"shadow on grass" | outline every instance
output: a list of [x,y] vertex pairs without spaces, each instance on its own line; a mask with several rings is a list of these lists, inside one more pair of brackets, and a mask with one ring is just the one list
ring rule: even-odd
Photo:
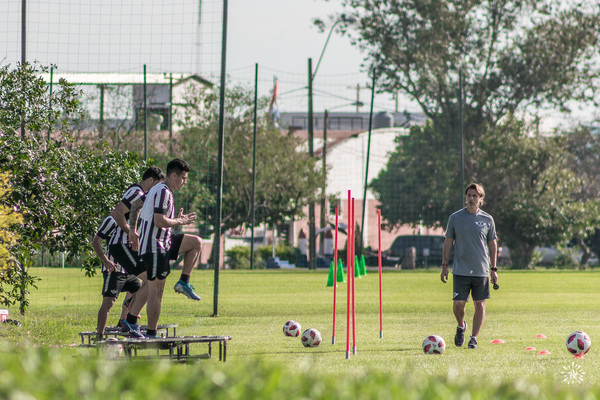
[[[345,348],[338,349],[324,350],[315,350],[307,347],[304,351],[302,349],[291,351],[284,351],[286,352],[278,351],[269,351],[259,352],[245,353],[245,355],[263,355],[286,354],[303,354],[309,352],[312,354],[326,354],[341,353],[345,353]],[[357,350],[358,353],[369,353],[392,352],[398,352],[415,351],[415,348],[399,349],[373,349],[361,350],[359,347]]]

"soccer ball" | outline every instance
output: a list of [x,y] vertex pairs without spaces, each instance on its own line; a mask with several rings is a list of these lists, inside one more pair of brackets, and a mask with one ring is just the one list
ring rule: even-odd
[[318,347],[322,340],[321,334],[318,330],[314,329],[311,328],[304,331],[301,338],[302,344],[306,347]]
[[120,344],[117,338],[112,337],[106,339],[107,343],[103,350],[105,356],[109,359],[115,359],[119,357],[122,353],[123,349],[123,347],[121,343]]
[[576,356],[586,354],[589,350],[591,346],[591,340],[588,335],[584,332],[580,331],[575,331],[568,336],[566,342],[566,346],[568,351],[572,354]]
[[284,324],[283,329],[284,336],[297,337],[300,335],[301,330],[301,326],[298,322],[293,320],[289,320]]
[[444,339],[440,336],[436,335],[431,335],[426,337],[422,344],[423,350],[425,354],[444,354],[446,347]]

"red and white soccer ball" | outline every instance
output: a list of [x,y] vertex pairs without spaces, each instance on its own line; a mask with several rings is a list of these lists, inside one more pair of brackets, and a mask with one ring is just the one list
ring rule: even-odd
[[569,352],[574,355],[577,356],[585,354],[588,352],[591,346],[591,340],[585,332],[577,331],[570,334],[567,338],[566,343],[566,347]]
[[284,324],[283,328],[283,332],[285,336],[293,337],[297,337],[299,336],[301,331],[301,327],[300,323],[294,320],[289,320]]
[[426,337],[422,344],[423,350],[425,354],[442,354],[445,352],[446,346],[444,339],[438,335],[431,335]]
[[306,347],[318,347],[322,340],[321,334],[318,330],[314,329],[311,328],[304,331],[301,338],[301,341],[305,348]]

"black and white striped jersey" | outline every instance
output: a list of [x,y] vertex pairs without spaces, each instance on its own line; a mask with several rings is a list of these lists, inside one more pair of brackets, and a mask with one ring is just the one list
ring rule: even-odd
[[[103,221],[97,231],[95,235],[105,240],[106,246],[106,252],[107,258],[111,261],[116,264],[117,272],[124,273],[122,267],[118,264],[110,253],[108,246],[110,240],[113,236],[118,226],[116,222],[111,216],[107,216]],[[102,272],[104,272],[106,267],[102,263]]]
[[159,228],[154,223],[154,214],[162,214],[171,219],[175,217],[174,204],[174,198],[173,193],[167,185],[161,182],[153,187],[148,193],[141,212],[139,224],[140,244],[139,251],[139,255],[151,253],[166,252],[170,249],[171,241],[172,228]]
[[[132,184],[126,191],[121,200],[129,210],[134,202],[141,199],[143,201],[145,197],[145,193],[142,187],[138,184]],[[110,242],[110,245],[113,245],[121,243],[126,244],[128,243],[128,234],[126,233],[117,225],[117,229]],[[125,219],[129,220],[129,211],[125,215]]]

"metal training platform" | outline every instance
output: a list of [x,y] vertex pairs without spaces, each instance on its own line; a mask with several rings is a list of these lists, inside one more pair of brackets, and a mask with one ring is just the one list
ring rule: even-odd
[[[219,361],[226,362],[227,348],[227,342],[233,338],[230,336],[184,336],[182,337],[167,337],[152,339],[147,339],[127,338],[117,343],[123,345],[123,352],[126,358],[131,359],[145,357],[138,355],[138,351],[144,349],[156,349],[156,355],[150,358],[160,357],[167,358],[174,361],[186,361],[194,359],[205,359],[212,358],[212,343],[218,343],[219,347]],[[208,344],[208,353],[200,354],[192,354],[190,345],[204,343]],[[114,345],[116,341],[101,341],[97,343],[99,347]],[[160,350],[167,350],[167,354],[161,354]]]
[[[81,340],[79,347],[95,347],[96,343],[97,343],[95,339],[97,335],[97,331],[85,331],[79,333]],[[164,324],[162,325],[158,325],[157,330],[157,334],[162,337],[175,337],[178,324]],[[119,327],[106,327],[103,337],[103,341],[110,337],[117,338],[120,336],[125,338],[130,337],[130,334]],[[146,325],[140,327],[143,334],[147,329]]]

